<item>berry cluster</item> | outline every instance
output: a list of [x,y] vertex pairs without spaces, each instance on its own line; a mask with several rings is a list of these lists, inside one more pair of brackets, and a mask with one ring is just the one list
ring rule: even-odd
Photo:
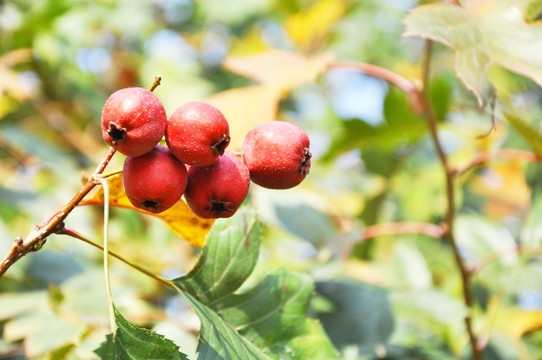
[[[216,107],[204,102],[189,102],[176,109],[168,120],[163,104],[155,94],[143,88],[126,88],[115,92],[107,100],[103,108],[101,122],[103,139],[111,146],[126,156],[123,167],[123,183],[126,195],[135,207],[154,213],[159,213],[171,207],[184,195],[186,202],[195,214],[204,218],[231,217],[247,196],[251,180],[261,186],[273,189],[286,189],[298,185],[310,171],[309,137],[301,128],[290,123],[275,121],[265,123],[251,129],[245,137],[240,154],[227,150],[230,140],[228,123],[224,116]],[[159,144],[164,135],[167,147]]]

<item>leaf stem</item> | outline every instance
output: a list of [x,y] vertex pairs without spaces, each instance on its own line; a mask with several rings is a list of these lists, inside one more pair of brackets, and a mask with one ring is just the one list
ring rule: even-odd
[[490,152],[485,152],[477,154],[472,158],[470,162],[465,165],[461,167],[455,168],[453,172],[455,176],[460,176],[467,172],[471,169],[475,167],[483,164],[495,159],[509,159],[524,160],[530,162],[542,162],[542,156],[538,155],[534,153],[522,150],[510,149],[502,149]]
[[422,81],[423,85],[420,95],[427,119],[430,132],[432,138],[445,174],[446,187],[447,207],[445,222],[447,229],[445,235],[451,247],[456,264],[460,272],[463,291],[463,300],[469,311],[464,319],[470,342],[473,360],[482,360],[482,353],[477,344],[477,339],[473,330],[471,312],[473,305],[473,298],[470,281],[470,273],[464,263],[459,253],[454,232],[455,210],[455,193],[454,189],[455,171],[450,166],[442,145],[438,136],[437,119],[431,104],[428,92],[431,56],[431,40],[426,40],[423,53],[423,77]]
[[[154,274],[148,270],[140,266],[135,264],[114,251],[107,249],[107,253],[113,257],[117,259],[136,270],[145,275],[177,291],[175,287],[170,280],[168,280],[160,276]],[[92,246],[105,252],[105,250],[103,246],[95,242],[74,230],[67,227],[65,227],[62,231],[57,234],[62,235],[66,235],[80,240]]]
[[[494,261],[498,260],[502,258],[510,255],[510,253],[496,253],[488,255],[487,257],[482,258],[476,263],[470,267],[470,274],[474,275],[478,274],[481,270]],[[536,247],[526,247],[521,245],[517,245],[515,249],[515,255],[532,256],[542,256],[542,248]]]
[[369,226],[364,229],[361,240],[362,242],[376,237],[392,235],[409,234],[414,234],[425,235],[437,239],[441,238],[446,233],[447,229],[445,224],[439,225],[428,223],[406,222],[399,222],[397,223],[388,223]]

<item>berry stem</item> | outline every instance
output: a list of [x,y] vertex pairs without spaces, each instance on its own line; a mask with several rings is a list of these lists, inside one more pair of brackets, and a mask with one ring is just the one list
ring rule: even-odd
[[157,87],[161,84],[161,78],[160,76],[156,76],[153,83],[149,89],[149,91],[153,92],[156,88]]

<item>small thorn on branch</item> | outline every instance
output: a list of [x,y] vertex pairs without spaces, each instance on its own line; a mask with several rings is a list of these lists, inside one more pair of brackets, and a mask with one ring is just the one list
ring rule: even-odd
[[17,236],[14,241],[16,246],[18,247],[22,247],[24,242],[23,238],[21,236]]

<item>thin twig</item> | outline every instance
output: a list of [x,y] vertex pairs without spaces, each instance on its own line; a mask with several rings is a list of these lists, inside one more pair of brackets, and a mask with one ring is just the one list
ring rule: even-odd
[[[445,235],[448,240],[452,250],[457,267],[460,272],[463,291],[463,299],[467,308],[471,310],[473,305],[473,298],[470,281],[470,274],[463,261],[459,253],[454,233],[455,207],[455,196],[454,185],[455,171],[450,166],[442,145],[438,136],[437,119],[431,104],[428,91],[431,55],[431,41],[427,40],[424,47],[423,64],[423,87],[420,98],[423,100],[424,109],[428,122],[430,133],[434,143],[445,174],[447,203],[447,208],[445,220],[447,231]],[[469,310],[464,320],[468,334],[472,352],[472,356],[474,360],[482,360],[482,350],[478,348],[476,336],[473,330],[471,313]]]
[[388,69],[375,65],[363,63],[347,62],[336,62],[328,65],[328,69],[354,69],[368,75],[375,77],[380,78],[397,87],[408,95],[410,96],[413,108],[419,113],[423,113],[423,102],[420,96],[420,92],[417,86],[411,81]]
[[362,242],[376,237],[392,235],[409,234],[425,235],[437,239],[441,238],[446,232],[445,224],[439,225],[428,223],[404,222],[400,222],[398,223],[389,223],[369,226],[364,229],[361,240]]
[[542,156],[538,155],[534,153],[522,150],[510,149],[502,149],[490,152],[485,152],[477,154],[472,158],[470,162],[463,166],[457,168],[453,170],[453,173],[456,177],[462,175],[471,169],[475,167],[496,159],[511,159],[524,160],[530,162],[542,162]]
[[[491,263],[504,257],[512,255],[509,253],[495,253],[489,255],[486,257],[482,258],[477,262],[470,267],[469,271],[471,275],[478,274],[484,268]],[[525,247],[521,245],[517,245],[515,249],[515,255],[532,256],[542,256],[542,248]]]

